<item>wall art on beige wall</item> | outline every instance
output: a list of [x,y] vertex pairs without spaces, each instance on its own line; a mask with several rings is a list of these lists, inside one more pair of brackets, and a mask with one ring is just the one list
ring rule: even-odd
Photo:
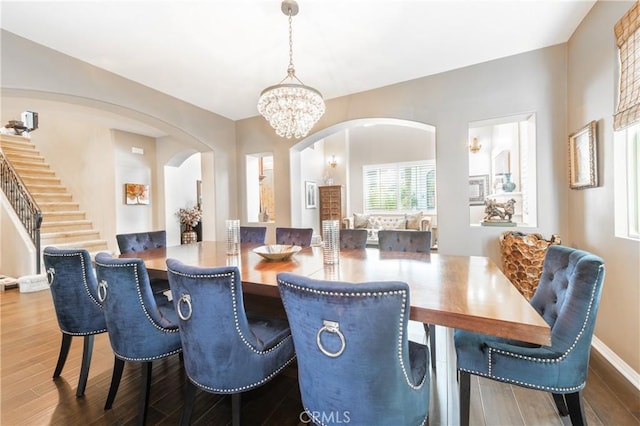
[[140,204],[147,205],[149,204],[149,185],[144,184],[132,183],[125,183],[125,204],[130,205],[136,205]]
[[569,171],[570,185],[571,189],[581,189],[595,187],[598,185],[597,164],[596,121],[594,120],[576,132],[569,136]]

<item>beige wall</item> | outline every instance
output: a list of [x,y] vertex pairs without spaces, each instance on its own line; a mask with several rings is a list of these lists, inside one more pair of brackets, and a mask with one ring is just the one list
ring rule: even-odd
[[[446,254],[486,255],[499,262],[498,237],[503,230],[469,226],[468,191],[468,122],[528,112],[537,112],[538,226],[523,231],[562,235],[565,243],[589,250],[604,257],[608,268],[602,305],[595,334],[636,372],[640,371],[638,324],[638,243],[614,239],[611,213],[613,186],[611,179],[611,133],[610,118],[613,113],[616,57],[612,31],[613,21],[624,13],[626,5],[613,2],[598,2],[569,44],[563,44],[328,101],[327,111],[309,138],[319,140],[330,135],[334,126],[352,120],[380,117],[403,119],[435,126],[438,194],[439,251]],[[213,196],[216,226],[222,233],[225,218],[238,216],[245,208],[243,188],[244,155],[259,152],[273,152],[275,164],[276,203],[278,207],[278,222],[269,228],[292,224],[292,203],[299,203],[298,190],[300,182],[292,181],[290,165],[291,149],[297,142],[278,138],[261,116],[233,122],[153,91],[3,32],[2,37],[2,95],[27,94],[41,98],[60,96],[91,103],[111,112],[115,109],[122,114],[165,131],[178,143],[193,146],[203,143],[214,152],[211,170],[217,171],[212,186],[207,191]],[[602,186],[592,190],[568,191],[566,142],[568,133],[592,119],[599,119],[599,128]]]
[[[635,2],[597,2],[569,41],[567,131],[571,133],[579,129],[592,120],[597,120],[598,158],[600,185],[596,188],[568,191],[568,230],[563,243],[596,253],[604,258],[606,267],[605,283],[595,333],[598,338],[638,373],[640,368],[640,244],[636,241],[614,237],[614,169],[613,152],[614,148],[613,117],[617,98],[618,70],[617,48],[612,27]],[[568,186],[566,173],[559,185]],[[565,154],[562,158],[566,168],[567,158]]]

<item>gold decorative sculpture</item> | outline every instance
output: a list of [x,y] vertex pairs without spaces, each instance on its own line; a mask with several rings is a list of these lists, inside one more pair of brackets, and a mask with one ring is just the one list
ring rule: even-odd
[[543,263],[548,247],[553,244],[560,244],[561,240],[559,236],[554,233],[548,241],[540,234],[526,234],[519,232],[509,231],[503,233],[500,237],[500,243],[502,259],[503,272],[516,288],[530,301],[537,287],[541,275]]

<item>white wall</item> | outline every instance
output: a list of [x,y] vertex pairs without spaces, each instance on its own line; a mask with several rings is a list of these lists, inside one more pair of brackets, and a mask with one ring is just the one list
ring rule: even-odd
[[[200,153],[195,153],[189,157],[177,167],[173,166],[165,166],[165,195],[166,203],[165,207],[167,240],[167,245],[178,245],[181,241],[181,229],[179,219],[177,212],[182,208],[192,208],[197,205],[197,195],[196,182],[202,178],[201,166],[202,160]],[[203,231],[206,225],[203,223]]]

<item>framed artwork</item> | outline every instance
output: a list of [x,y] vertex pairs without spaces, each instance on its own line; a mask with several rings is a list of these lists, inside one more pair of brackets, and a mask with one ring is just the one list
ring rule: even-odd
[[145,205],[149,205],[149,185],[144,184],[132,183],[125,183],[125,204],[130,205],[138,205],[140,204]]
[[474,176],[469,176],[469,205],[473,206],[480,205],[484,205],[485,198],[487,197],[488,193],[487,191],[489,187],[489,175],[478,175]]
[[317,208],[317,184],[312,181],[305,181],[305,205],[307,209]]
[[570,135],[568,143],[569,157],[569,167],[570,189],[582,189],[594,187],[598,186],[597,169],[597,154],[596,131],[596,121],[594,120],[576,132]]

